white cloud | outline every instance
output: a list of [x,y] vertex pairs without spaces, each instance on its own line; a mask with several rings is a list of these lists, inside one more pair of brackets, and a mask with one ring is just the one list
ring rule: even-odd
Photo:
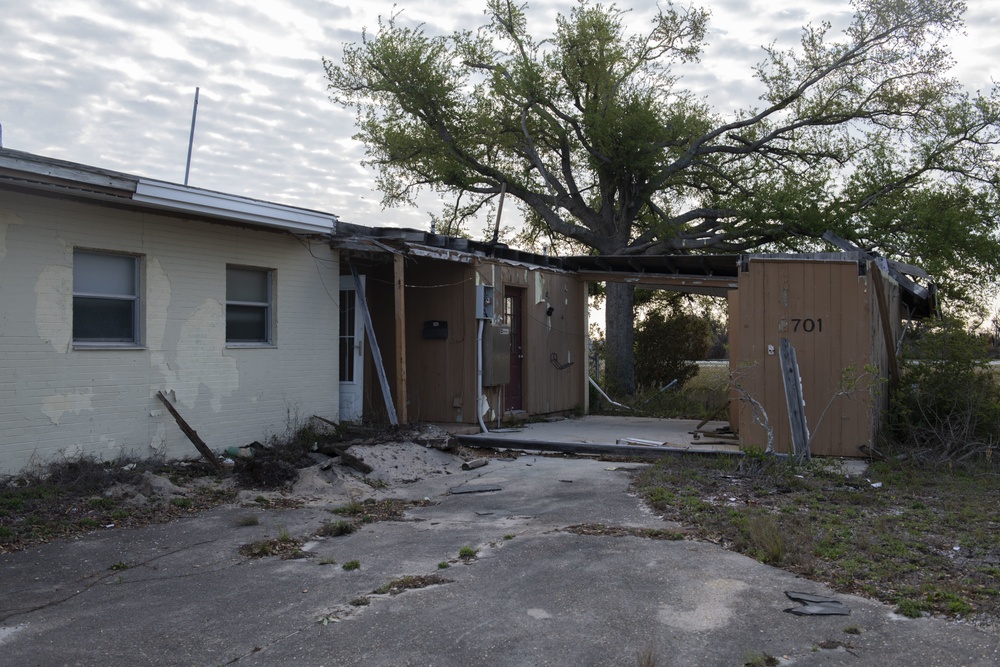
[[[176,182],[183,180],[194,88],[201,89],[191,185],[329,211],[351,222],[427,227],[426,210],[381,210],[373,173],[359,167],[364,148],[352,139],[354,116],[328,100],[321,58],[337,59],[344,43],[360,40],[362,29],[375,30],[378,15],[393,12],[393,2],[349,3],[339,0],[162,0],[7,0],[0,25],[0,60],[3,64],[0,115],[6,147]],[[752,66],[763,58],[761,46],[776,40],[784,48],[796,47],[802,24],[829,18],[839,30],[850,18],[849,4],[843,0],[803,3],[786,0],[714,0],[708,46],[701,65],[682,68],[683,84],[709,100],[720,114],[755,104],[761,89],[752,76]],[[969,37],[954,42],[958,75],[971,89],[987,87],[1000,57],[1000,24],[987,3],[974,3],[968,14]],[[442,11],[441,2],[397,0],[407,24],[423,24],[434,35],[482,23],[484,2],[455,2]],[[532,2],[528,26],[539,38],[552,32],[555,13],[573,8],[572,0]],[[629,18],[637,29],[646,27],[651,3],[637,3]],[[431,193],[421,203],[435,207],[437,198]]]

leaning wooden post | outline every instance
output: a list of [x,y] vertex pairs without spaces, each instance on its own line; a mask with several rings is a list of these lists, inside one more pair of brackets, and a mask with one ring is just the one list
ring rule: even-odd
[[384,365],[368,307],[364,286],[353,263],[348,259],[349,265],[355,285],[357,299],[369,339],[371,351],[378,375],[389,420],[392,426],[397,426],[399,422],[386,375]]
[[884,274],[880,265],[884,260],[883,258],[881,263],[871,262],[868,273],[875,292],[883,336],[886,348],[886,356],[888,364],[890,385],[890,389],[896,389],[899,384],[899,369],[896,354],[896,343],[894,338],[888,305],[888,300],[884,286]]
[[779,356],[786,399],[793,447],[794,460],[800,464],[804,462],[810,458],[809,444],[809,433],[804,410],[805,403],[802,391],[801,378],[794,349],[787,338],[780,338]]
[[175,420],[182,431],[188,438],[203,457],[213,466],[216,471],[220,473],[224,471],[224,467],[207,445],[196,432],[183,418],[162,392],[163,391],[157,391],[157,398],[163,403]]
[[402,254],[394,254],[393,259],[395,295],[396,363],[397,372],[396,377],[396,399],[398,418],[401,423],[408,422],[407,409],[406,342],[405,335],[405,297],[404,258]]

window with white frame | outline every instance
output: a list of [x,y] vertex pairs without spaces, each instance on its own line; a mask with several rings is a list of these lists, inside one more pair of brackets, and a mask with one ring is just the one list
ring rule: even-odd
[[272,345],[272,290],[273,274],[272,270],[229,266],[227,270],[226,297],[226,344],[245,345]]
[[138,345],[140,341],[139,312],[140,258],[135,256],[83,250],[73,250],[73,341],[80,344],[111,345]]

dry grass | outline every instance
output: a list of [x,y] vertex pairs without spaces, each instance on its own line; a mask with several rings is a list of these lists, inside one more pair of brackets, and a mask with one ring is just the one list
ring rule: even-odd
[[933,613],[995,624],[1000,618],[1000,539],[1000,473],[994,469],[929,468],[885,463],[872,464],[864,478],[848,478],[818,462],[808,467],[794,468],[773,458],[749,456],[756,465],[746,465],[746,459],[669,457],[636,475],[635,487],[665,519],[683,524],[687,532],[831,586],[834,590],[868,596],[895,605],[899,612],[911,616]]

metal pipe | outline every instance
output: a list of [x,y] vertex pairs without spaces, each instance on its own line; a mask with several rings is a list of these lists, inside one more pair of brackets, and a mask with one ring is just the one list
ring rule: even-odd
[[632,408],[626,405],[621,404],[615,401],[608,396],[594,380],[593,378],[588,376],[588,380],[603,397],[613,405],[625,409],[632,410]]
[[188,149],[184,181],[184,185],[187,186],[188,184],[193,145],[199,95],[200,87],[196,87],[192,115]]
[[490,433],[484,422],[482,414],[483,386],[483,358],[482,349],[484,325],[485,320],[480,318],[478,321],[477,346],[477,392],[475,409],[477,414],[477,419],[483,433]]

